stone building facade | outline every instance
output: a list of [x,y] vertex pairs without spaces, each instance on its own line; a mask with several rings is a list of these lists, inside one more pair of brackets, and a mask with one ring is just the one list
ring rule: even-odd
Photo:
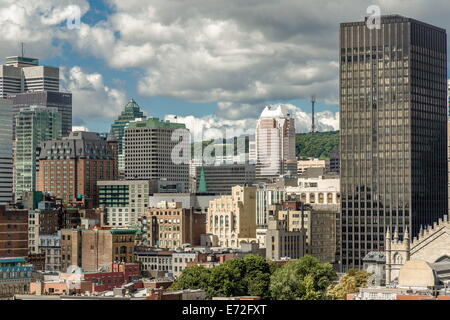
[[297,259],[303,257],[306,252],[305,248],[306,246],[306,229],[302,228],[298,228],[293,230],[289,230],[289,219],[280,219],[276,216],[269,217],[268,228],[266,235],[266,258],[269,259],[278,261],[285,258]]
[[192,245],[200,245],[200,235],[206,233],[206,214],[202,213],[194,212],[193,208],[182,208],[182,202],[169,202],[163,201],[155,207],[146,209],[146,213],[141,220],[143,228],[142,233],[145,244],[161,248],[172,249],[180,248],[184,244],[188,243]]
[[232,195],[221,196],[221,198],[211,201],[208,209],[207,228],[206,232],[212,234],[217,235],[221,247],[239,248],[241,242],[247,243],[252,241],[256,242],[256,187],[250,187],[234,186],[232,189]]
[[398,231],[394,229],[394,234],[392,238],[390,230],[386,233],[385,245],[386,259],[386,283],[397,282],[399,277],[399,273],[402,266],[409,260],[418,260],[430,263],[445,262],[450,262],[450,223],[446,214],[444,218],[425,229],[421,229],[418,236],[410,239],[408,230],[406,230],[402,240],[399,239]]

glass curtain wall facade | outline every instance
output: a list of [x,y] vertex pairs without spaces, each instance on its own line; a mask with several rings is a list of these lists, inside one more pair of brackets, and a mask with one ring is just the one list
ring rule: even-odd
[[364,21],[358,22],[342,23],[340,27],[340,129],[342,215],[341,262],[343,271],[362,267],[361,259],[370,251],[384,247],[384,236],[388,228],[397,228],[401,239],[406,227],[414,238],[421,228],[431,224],[447,213],[447,127],[447,74],[446,31],[410,18],[394,15],[381,17],[381,29],[369,29]]
[[15,118],[16,128],[15,151],[15,195],[16,201],[20,199],[24,192],[36,191],[37,150],[37,147],[43,142],[61,137],[62,133],[62,117],[56,108],[48,108],[40,106],[32,106],[30,107],[21,109],[19,113]]
[[12,202],[13,188],[13,167],[12,144],[13,111],[12,107],[12,103],[8,100],[0,98],[0,205]]

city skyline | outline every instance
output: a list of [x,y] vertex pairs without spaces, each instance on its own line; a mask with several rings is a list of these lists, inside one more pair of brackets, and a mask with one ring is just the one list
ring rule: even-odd
[[[264,6],[266,0],[251,4],[255,9],[253,14],[248,5],[244,7],[241,14],[236,15],[231,5],[219,13],[220,5],[208,5],[205,9],[193,8],[183,13],[183,19],[176,21],[161,1],[146,1],[145,10],[141,10],[142,2],[133,2],[125,7],[113,1],[37,1],[32,7],[25,1],[0,3],[0,23],[8,31],[0,42],[0,56],[19,55],[21,50],[20,42],[25,42],[25,55],[37,56],[46,65],[62,66],[63,86],[74,93],[74,125],[87,127],[92,131],[107,131],[107,122],[115,118],[129,99],[134,98],[149,115],[163,118],[172,114],[182,117],[189,123],[200,122],[212,128],[235,127],[241,134],[249,121],[238,120],[244,118],[254,122],[266,104],[287,103],[299,108],[299,119],[309,119],[296,124],[300,132],[309,131],[310,96],[316,93],[318,101],[316,108],[317,112],[331,111],[317,117],[324,120],[321,130],[337,129],[338,63],[337,26],[341,22],[364,16],[369,4],[379,4],[382,14],[401,13],[436,25],[447,26],[445,1],[439,1],[442,9],[437,11],[427,7],[425,1],[416,1],[416,5],[410,6],[401,1],[356,1],[350,6],[338,3],[319,6],[282,0],[286,12],[277,17],[271,14],[274,5]],[[147,70],[150,66],[160,78],[178,72],[183,75],[180,89],[193,93],[186,97],[176,93],[178,88],[167,79],[169,86],[175,86],[172,95],[169,87],[147,94],[139,84],[142,79],[149,79]],[[186,65],[195,67],[192,73],[180,69],[182,65],[170,58],[164,67],[153,60],[163,48],[186,49]],[[66,20],[73,11],[69,4],[79,5],[81,10],[81,29],[67,29]],[[197,35],[190,47],[180,39],[179,31],[185,25]],[[254,84],[263,83],[265,78],[270,79],[274,85],[283,85],[284,89],[271,90],[267,96]],[[229,81],[240,77],[244,78],[243,88],[253,85],[253,90],[247,90],[240,95],[236,85],[230,85]],[[230,99],[219,97],[202,98],[201,91],[211,96],[220,91],[232,93]],[[141,22],[143,28],[155,28],[154,32],[144,32],[138,37],[134,34]],[[257,35],[247,44],[244,40],[247,30]],[[216,71],[209,62],[213,57],[220,63]],[[174,9],[183,9],[182,3],[174,2]],[[268,65],[267,74],[256,70]],[[276,62],[268,61],[271,54],[276,54]],[[96,49],[91,46],[98,40],[101,45]],[[211,59],[200,59],[202,51]],[[226,50],[228,42],[237,46]],[[40,23],[31,29],[31,21]],[[95,108],[86,108],[88,100]],[[272,53],[263,54],[264,48]],[[19,22],[20,28],[14,27]]]
[[450,300],[450,131],[450,89],[447,30],[450,5],[443,0],[435,0],[440,9],[424,0],[375,0],[316,1],[313,5],[303,0],[230,0],[226,2],[203,0],[0,0],[0,92],[0,300],[262,300],[253,306],[272,300]]

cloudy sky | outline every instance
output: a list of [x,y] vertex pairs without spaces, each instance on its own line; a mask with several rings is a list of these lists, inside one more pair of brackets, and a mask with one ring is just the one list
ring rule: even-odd
[[[150,116],[169,119],[185,122],[191,130],[202,127],[208,138],[215,137],[226,128],[237,134],[252,133],[256,120],[265,104],[286,104],[296,118],[297,132],[307,132],[310,127],[310,108],[309,97],[313,94],[317,95],[318,125],[320,130],[338,129],[338,23],[363,19],[369,5],[379,5],[383,14],[402,14],[445,28],[450,24],[450,2],[446,0],[332,0],[143,0],[0,0],[0,58],[20,54],[20,42],[25,42],[25,55],[40,58],[42,64],[61,67],[62,88],[73,93],[74,125],[87,127],[91,131],[108,131],[112,121],[117,117],[127,100],[134,98]],[[78,8],[81,13],[79,28],[67,23],[77,16]]]

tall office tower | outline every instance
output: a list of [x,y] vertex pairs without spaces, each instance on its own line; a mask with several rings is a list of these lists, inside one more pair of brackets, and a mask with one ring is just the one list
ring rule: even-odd
[[73,201],[86,199],[90,199],[95,206],[98,201],[98,190],[97,181],[102,180],[114,180],[117,178],[116,167],[116,159],[106,139],[101,138],[98,133],[92,132],[75,131],[70,133],[68,137],[57,138],[52,140],[48,139],[41,144],[38,149],[39,167],[37,175],[37,185],[36,190],[49,193],[66,201]]
[[[177,192],[187,192],[189,185],[189,160],[187,156],[190,152],[190,143],[186,137],[181,138],[173,137],[175,130],[181,130],[183,134],[189,133],[184,124],[160,121],[158,118],[150,118],[140,121],[130,122],[125,130],[124,143],[125,167],[125,180],[146,180],[144,179],[163,181],[167,182],[169,187],[173,186]],[[183,164],[176,163],[172,157],[173,152],[181,158],[184,158]]]
[[[6,57],[6,63],[0,66],[0,97],[11,99],[13,100],[13,105],[14,115],[17,115],[20,109],[34,105],[49,107],[56,107],[62,114],[63,127],[62,129],[63,135],[67,135],[71,131],[72,121],[72,97],[71,93],[59,92],[59,67],[40,66],[38,59],[19,56]],[[15,138],[15,125],[13,122],[13,141]]]
[[138,104],[132,98],[126,105],[124,109],[116,121],[111,125],[110,136],[114,136],[118,141],[118,159],[119,161],[118,166],[119,174],[122,176],[124,173],[125,168],[123,148],[123,139],[125,132],[125,128],[129,122],[138,119],[145,119],[146,117]]
[[289,174],[293,175],[297,175],[297,163],[295,153],[295,121],[283,105],[275,108],[270,106],[265,107],[258,121],[256,131],[256,150],[257,154],[256,171],[256,180],[268,178],[269,179]]
[[447,156],[448,164],[448,189],[449,195],[448,208],[450,214],[450,121],[447,121],[447,144],[448,152]]
[[12,145],[13,110],[11,102],[8,100],[0,98],[0,205],[12,202],[13,188],[13,168]]
[[446,103],[447,73],[446,31],[419,21],[397,15],[381,16],[381,29],[369,29],[364,21],[358,22],[342,23],[340,27],[340,123],[342,238],[341,256],[343,271],[362,267],[361,259],[370,251],[384,247],[384,234],[388,228],[395,228],[401,238],[407,228],[412,237],[417,236],[421,227],[429,226],[447,213],[447,153],[446,149],[447,127]]
[[37,158],[36,154],[37,148],[41,142],[61,137],[62,125],[61,115],[56,108],[48,108],[40,106],[33,106],[21,109],[18,115],[15,116],[16,129],[15,148],[15,170],[14,174],[15,188],[15,200],[21,199],[23,192],[35,191],[36,181],[36,176]]
[[447,88],[447,101],[448,105],[447,114],[450,118],[450,79],[448,79],[447,82],[448,87]]
[[62,132],[63,136],[67,136],[72,130],[72,94],[64,92],[44,91],[40,91],[36,92],[32,92],[12,94],[8,97],[13,103],[13,109],[16,115],[21,108],[28,107],[34,105],[46,107],[50,107],[57,108],[62,116]]
[[6,64],[0,66],[0,97],[7,98],[7,95],[15,93],[37,91],[59,91],[59,68],[47,66],[39,66],[39,59],[18,56],[6,57]]
[[11,94],[22,92],[23,88],[22,81],[22,72],[21,68],[17,68],[12,66],[4,65],[0,65],[0,98],[7,98],[8,95]]

